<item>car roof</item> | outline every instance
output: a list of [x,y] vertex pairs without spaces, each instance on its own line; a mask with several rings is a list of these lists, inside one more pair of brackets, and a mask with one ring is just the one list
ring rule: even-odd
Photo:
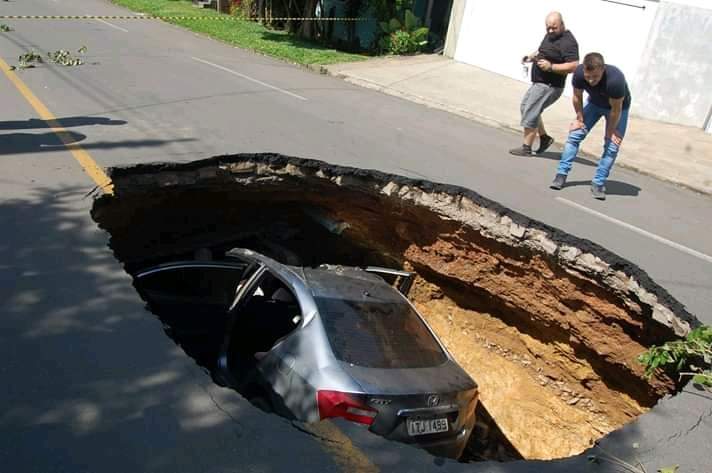
[[367,295],[371,300],[406,303],[398,291],[379,276],[357,268],[340,266],[323,265],[316,268],[303,268],[303,272],[306,282],[314,297],[333,298],[339,298],[357,300]]
[[371,300],[388,302],[407,303],[398,290],[386,282],[382,277],[357,267],[323,264],[315,268],[285,265],[257,252],[241,248],[234,248],[229,253],[240,256],[248,260],[264,264],[267,268],[283,278],[296,291],[298,299],[303,299],[303,290],[315,297],[351,299],[356,300],[360,299],[367,294]]

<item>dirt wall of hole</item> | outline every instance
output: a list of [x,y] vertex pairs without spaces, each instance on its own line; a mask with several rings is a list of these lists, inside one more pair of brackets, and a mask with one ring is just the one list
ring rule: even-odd
[[638,268],[602,248],[516,214],[466,189],[275,155],[237,155],[180,165],[170,164],[149,165],[109,170],[116,187],[116,197],[104,197],[95,204],[94,217],[112,235],[111,246],[128,268],[202,246],[246,245],[288,263],[307,265],[323,263],[396,265],[416,271],[420,275],[411,297],[456,358],[480,384],[482,400],[506,437],[527,458],[556,458],[579,453],[602,436],[645,412],[662,396],[675,390],[674,381],[663,375],[648,382],[635,358],[647,347],[685,333],[696,321],[682,306]]

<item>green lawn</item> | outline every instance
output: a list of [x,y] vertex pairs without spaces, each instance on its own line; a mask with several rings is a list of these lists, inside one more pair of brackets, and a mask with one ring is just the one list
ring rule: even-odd
[[[166,21],[206,35],[232,45],[251,50],[291,62],[305,65],[314,64],[330,64],[365,60],[364,56],[342,52],[311,42],[300,39],[281,31],[271,30],[255,22],[248,21],[192,20],[167,19]],[[135,11],[155,16],[201,16],[212,17],[227,16],[210,9],[194,8],[190,0],[110,0],[116,4]]]

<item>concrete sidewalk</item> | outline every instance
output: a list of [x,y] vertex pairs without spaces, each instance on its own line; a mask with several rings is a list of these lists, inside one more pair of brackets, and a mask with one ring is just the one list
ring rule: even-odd
[[[488,125],[510,129],[521,134],[519,107],[521,98],[528,88],[528,84],[438,55],[420,55],[409,57],[391,57],[374,59],[362,62],[324,66],[328,73],[356,84],[457,114]],[[635,117],[635,97],[633,97],[632,116],[617,164],[712,196],[712,136],[699,129],[669,124]],[[556,139],[555,149],[559,151],[566,139],[569,124],[574,116],[570,98],[563,97],[544,112],[544,120],[548,133]],[[602,150],[603,126],[600,122],[582,147],[582,152],[598,158]],[[552,177],[556,170],[552,166]]]

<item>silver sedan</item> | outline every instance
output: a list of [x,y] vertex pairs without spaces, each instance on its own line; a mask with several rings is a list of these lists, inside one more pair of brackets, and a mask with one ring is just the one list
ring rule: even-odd
[[473,429],[478,392],[476,383],[453,359],[406,297],[412,280],[412,273],[382,268],[361,268],[325,265],[314,268],[286,266],[252,250],[232,249],[219,261],[178,261],[141,270],[134,275],[137,288],[154,312],[180,314],[181,318],[220,327],[222,340],[214,361],[213,375],[217,382],[234,388],[249,398],[258,400],[267,409],[289,418],[309,423],[337,417],[368,426],[371,431],[387,438],[419,446],[441,456],[459,458]]

